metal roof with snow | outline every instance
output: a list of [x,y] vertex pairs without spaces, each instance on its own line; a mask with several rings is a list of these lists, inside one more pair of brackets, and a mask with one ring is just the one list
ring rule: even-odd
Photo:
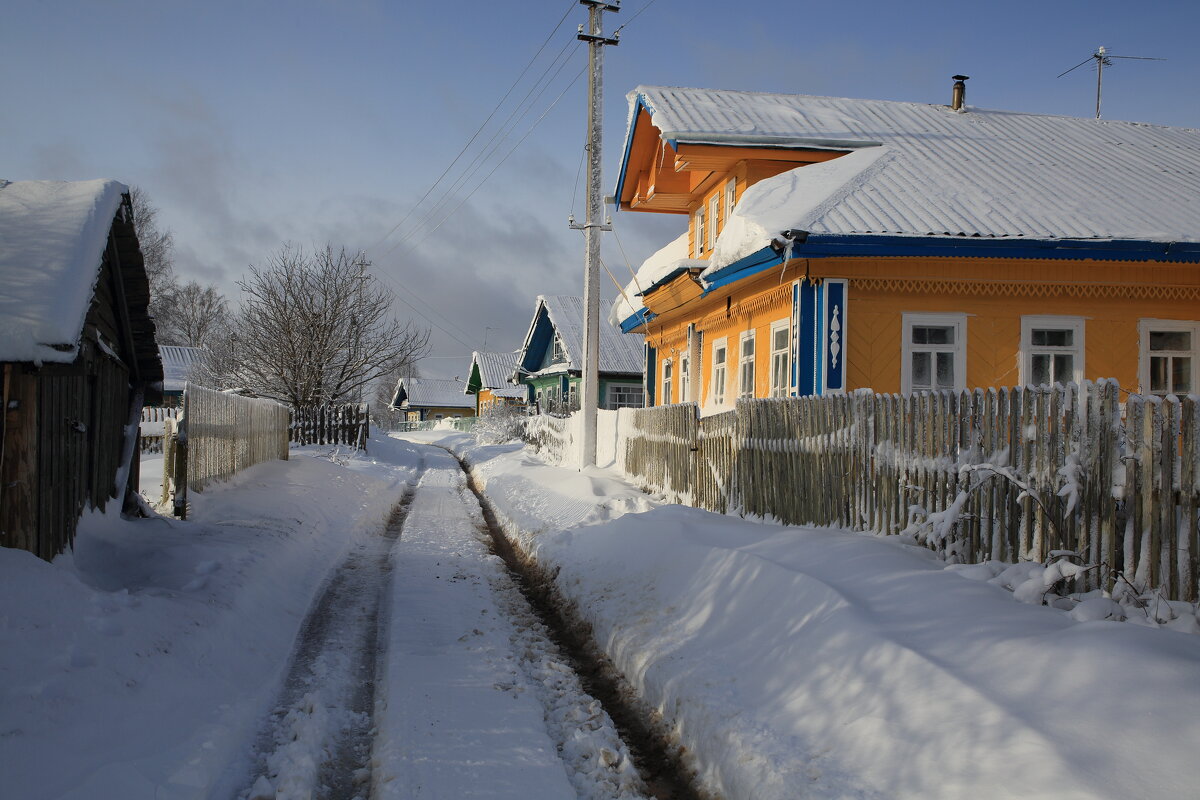
[[[646,110],[664,142],[849,150],[882,149],[878,158],[850,176],[804,217],[804,230],[817,234],[1058,239],[1119,239],[1155,242],[1200,242],[1200,130],[1139,123],[1010,112],[967,107],[963,113],[933,104],[704,89],[640,86],[629,94],[630,114],[625,150],[627,156],[641,108]],[[617,191],[619,195],[628,162],[623,162]]]
[[440,379],[413,377],[401,377],[398,382],[392,401],[392,406],[396,408],[406,407],[453,408],[474,408],[475,404],[474,400],[464,394],[464,382],[454,379]]
[[201,359],[203,348],[196,347],[159,345],[159,353],[163,364],[164,374],[164,380],[163,385],[164,391],[173,391],[182,392],[188,379],[188,375],[193,365]]
[[[577,371],[582,369],[583,359],[584,308],[583,298],[578,296],[539,296],[531,324],[520,353],[519,366],[530,372],[539,369],[529,359],[541,356],[549,339],[550,328],[558,336],[567,359],[564,368]],[[599,327],[599,369],[600,373],[641,374],[643,367],[643,337],[639,335],[625,335],[611,325],[601,323]]]
[[[468,383],[464,388],[465,392],[472,393],[482,389],[490,390],[497,397],[524,398],[526,393],[525,387],[512,384],[508,379],[513,373],[518,363],[520,352],[481,352],[477,351],[472,354],[472,366]],[[476,372],[479,378],[478,385],[474,385]]]

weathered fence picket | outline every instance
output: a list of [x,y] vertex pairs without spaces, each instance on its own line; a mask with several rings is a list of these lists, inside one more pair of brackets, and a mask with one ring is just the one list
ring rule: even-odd
[[[1093,568],[1078,579],[1077,587],[1111,589],[1121,580],[1140,591],[1160,588],[1169,598],[1197,601],[1200,546],[1200,402],[1130,395],[1122,406],[1116,383],[1105,381],[1078,386],[1022,387],[899,396],[859,392],[841,396],[739,400],[734,411],[701,418],[694,403],[635,410],[619,432],[619,465],[645,488],[714,512],[746,514],[792,524],[827,524],[886,533],[906,531],[959,562],[1049,560],[1070,553]],[[527,427],[527,437],[552,457],[569,449],[570,420],[534,416]]]
[[370,413],[367,404],[347,404],[335,405],[325,404],[292,408],[289,435],[291,442],[300,445],[346,445],[365,451],[370,433]]

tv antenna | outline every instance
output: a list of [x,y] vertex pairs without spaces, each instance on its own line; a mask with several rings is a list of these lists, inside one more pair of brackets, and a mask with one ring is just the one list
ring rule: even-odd
[[1102,79],[1104,66],[1112,66],[1112,59],[1151,60],[1167,60],[1162,58],[1115,55],[1108,52],[1104,46],[1100,46],[1096,51],[1083,61],[1056,77],[1060,78],[1094,60],[1097,68],[1096,113],[1097,120],[1101,117]]

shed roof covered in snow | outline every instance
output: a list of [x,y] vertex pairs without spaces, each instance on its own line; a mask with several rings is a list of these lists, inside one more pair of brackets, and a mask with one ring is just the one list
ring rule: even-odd
[[464,393],[465,383],[456,379],[440,379],[413,377],[401,377],[398,382],[391,405],[396,408],[408,407],[439,408],[474,408],[476,402]]
[[[967,108],[963,113],[935,104],[702,89],[641,86],[629,94],[630,115],[625,147],[628,154],[643,108],[664,143],[840,150],[859,155],[796,169],[788,187],[775,187],[804,208],[790,217],[790,226],[815,234],[1050,239],[1120,239],[1157,242],[1200,242],[1200,130],[1138,123]],[[620,197],[629,163],[623,162],[617,192]]]
[[193,365],[200,359],[204,348],[181,346],[160,346],[159,351],[164,369],[164,391],[171,392],[182,392],[188,379],[188,375]]
[[[583,365],[584,311],[583,298],[578,296],[539,296],[532,321],[520,354],[519,366],[527,372],[535,372],[541,367],[533,361],[540,359],[552,341],[552,335],[557,335],[566,358],[562,369],[579,371]],[[639,335],[623,335],[620,330],[602,322],[599,326],[599,371],[603,373],[640,374],[643,368],[643,337]]]
[[80,337],[108,242],[110,230],[128,187],[110,179],[73,182],[41,181],[0,182],[0,361],[72,362],[77,354]]

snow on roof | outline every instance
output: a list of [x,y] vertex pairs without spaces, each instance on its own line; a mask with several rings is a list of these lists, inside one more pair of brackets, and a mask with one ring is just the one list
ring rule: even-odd
[[74,182],[26,181],[0,183],[0,361],[70,362],[75,359],[86,314],[90,305],[112,222],[128,188],[112,179]]
[[[581,296],[538,296],[539,307],[544,306],[551,322],[563,344],[570,368],[581,369],[583,361],[584,304]],[[626,373],[641,373],[643,368],[643,336],[622,334],[619,329],[602,323],[599,327],[599,370],[603,372]],[[526,347],[530,343],[527,336]]]
[[406,396],[404,402],[409,407],[455,407],[474,408],[475,403],[474,399],[465,395],[464,391],[465,383],[456,379],[440,379],[413,377],[403,377],[398,382],[397,393],[403,391]]
[[493,395],[500,397],[524,398],[526,391],[525,387],[511,384],[507,378],[515,371],[520,356],[519,352],[476,352],[472,355],[473,365],[478,368],[482,387],[491,391]]
[[[836,194],[823,187],[829,202],[806,208],[788,226],[820,234],[1021,237],[1036,239],[1128,239],[1146,241],[1200,241],[1200,129],[969,108],[964,114],[933,104],[731,91],[641,86],[630,93],[630,138],[640,102],[647,109],[665,141],[863,150],[882,146],[886,152],[867,173],[855,168],[844,177],[857,180]],[[812,189],[801,180],[794,185],[798,192]]]
[[707,267],[708,261],[689,258],[688,233],[686,231],[676,239],[647,258],[636,272],[632,281],[624,287],[623,294],[616,299],[611,307],[608,318],[611,324],[618,327],[622,321],[638,311],[642,305],[635,298],[654,287],[659,282],[680,268],[694,267]]
[[182,346],[159,346],[159,352],[164,371],[164,378],[163,385],[164,391],[183,391],[186,382],[191,368],[202,356],[203,348]]

